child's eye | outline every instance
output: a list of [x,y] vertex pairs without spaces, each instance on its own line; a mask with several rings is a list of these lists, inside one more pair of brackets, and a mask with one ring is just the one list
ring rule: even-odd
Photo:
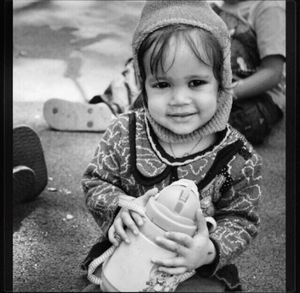
[[169,83],[165,82],[159,82],[155,83],[151,86],[154,88],[163,89],[169,87]]
[[189,86],[192,87],[196,87],[206,84],[207,82],[203,80],[193,80],[189,82]]

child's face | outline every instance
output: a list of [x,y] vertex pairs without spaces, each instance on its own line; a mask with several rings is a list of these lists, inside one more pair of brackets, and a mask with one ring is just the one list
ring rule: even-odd
[[[150,63],[151,47],[146,53],[144,59],[144,66],[146,75],[145,84],[148,105],[148,109],[152,117],[160,124],[177,134],[188,134],[201,127],[207,123],[212,118],[216,111],[217,107],[218,83],[215,78],[211,67],[201,62],[194,54],[187,44],[180,39],[176,49],[175,40],[173,36],[170,41],[170,45],[166,53],[166,59],[163,65],[167,72],[163,72],[160,68],[155,76],[152,75],[150,69]],[[173,63],[173,56],[175,58]]]

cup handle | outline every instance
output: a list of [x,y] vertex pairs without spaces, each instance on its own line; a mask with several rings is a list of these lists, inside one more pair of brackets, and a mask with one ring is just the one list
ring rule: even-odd
[[217,224],[214,218],[212,217],[205,217],[205,219],[208,225],[208,229],[210,233],[214,231],[215,231],[215,230],[217,226]]

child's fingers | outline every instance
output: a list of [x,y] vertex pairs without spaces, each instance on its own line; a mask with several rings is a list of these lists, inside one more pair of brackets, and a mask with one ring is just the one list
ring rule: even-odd
[[168,239],[164,237],[158,237],[155,239],[157,244],[162,247],[179,255],[185,255],[187,252],[187,248],[179,243],[176,242]]
[[172,240],[188,248],[192,246],[193,242],[193,238],[186,234],[178,232],[168,232],[164,234],[168,239]]
[[143,217],[141,217],[138,213],[131,211],[130,213],[135,222],[138,226],[142,226],[144,223]]
[[114,224],[115,229],[115,233],[117,233],[120,237],[123,240],[127,243],[130,243],[129,237],[128,237],[126,232],[125,232],[122,220],[119,216],[115,221]]
[[152,262],[161,267],[174,267],[172,268],[179,267],[184,267],[185,265],[184,261],[186,260],[182,257],[171,257],[162,259],[156,258],[155,257],[151,259]]
[[122,220],[124,225],[129,229],[131,230],[133,234],[137,235],[139,234],[139,230],[136,224],[133,220],[130,214],[130,213],[126,210],[122,212],[120,216]]
[[186,272],[187,270],[187,268],[182,266],[183,267],[163,267],[163,266],[158,268],[159,271],[168,273],[172,275],[182,274]]
[[[138,214],[142,217],[146,217],[145,211],[143,207],[142,208],[139,204],[133,203],[129,203],[131,204],[127,205],[127,208],[132,212],[136,212],[134,213]],[[143,202],[142,204],[144,205]]]
[[114,225],[112,225],[109,230],[108,232],[108,236],[109,240],[114,246],[118,246],[119,245],[119,241],[118,240],[115,236],[116,236],[116,233]]

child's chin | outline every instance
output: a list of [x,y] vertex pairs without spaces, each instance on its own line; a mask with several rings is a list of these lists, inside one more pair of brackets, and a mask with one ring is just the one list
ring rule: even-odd
[[178,135],[187,135],[191,133],[195,130],[197,130],[193,128],[189,128],[177,127],[179,128],[174,128],[170,129],[172,132]]

